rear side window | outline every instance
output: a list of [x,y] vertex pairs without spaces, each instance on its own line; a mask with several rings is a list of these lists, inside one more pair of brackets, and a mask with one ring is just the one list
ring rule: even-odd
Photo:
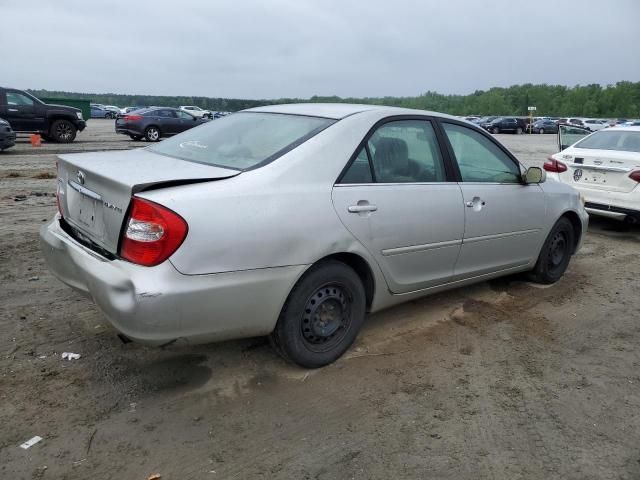
[[520,171],[519,166],[488,138],[472,129],[458,125],[443,122],[443,127],[451,145],[460,171],[463,182],[512,183],[520,183]]
[[151,151],[185,160],[240,170],[250,169],[272,161],[315,135],[335,122],[333,119],[298,115],[250,112],[240,112],[197,127],[165,140],[150,148]]
[[363,146],[356,158],[342,178],[340,183],[345,184],[353,184],[372,183],[373,181],[369,160],[366,149]]

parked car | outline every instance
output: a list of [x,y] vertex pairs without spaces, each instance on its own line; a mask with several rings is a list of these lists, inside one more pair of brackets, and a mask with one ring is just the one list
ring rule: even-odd
[[196,106],[179,106],[180,110],[187,111],[185,112],[189,113],[198,118],[206,117],[212,119],[213,119],[213,114],[208,110],[201,109],[200,107]]
[[11,147],[15,145],[16,135],[11,126],[7,121],[0,118],[0,152]]
[[103,107],[95,105],[90,105],[91,113],[91,118],[106,118],[111,119],[116,118],[117,114],[114,112]]
[[274,346],[286,358],[310,369],[333,362],[349,348],[365,320],[365,314],[432,293],[507,274],[528,271],[538,283],[557,282],[580,245],[589,220],[576,190],[557,182],[545,182],[544,170],[535,166],[525,170],[518,160],[488,133],[454,117],[424,111],[369,105],[300,104],[252,108],[203,125],[144,149],[58,156],[59,213],[41,230],[42,250],[51,271],[61,280],[94,300],[112,323],[125,337],[152,345],[270,335]]
[[494,116],[488,116],[486,117],[482,117],[477,120],[473,122],[481,127],[486,129],[489,124],[498,117]]
[[611,217],[633,223],[640,223],[640,127],[612,127],[592,133],[583,128],[568,126],[560,126],[558,137],[559,152],[549,157],[544,167],[550,177],[571,186],[580,192],[585,198],[587,211],[593,214]]
[[86,124],[79,109],[67,106],[46,104],[29,93],[20,90],[0,87],[0,117],[8,121],[15,133],[38,133],[46,140],[64,143],[69,143],[74,140],[78,131],[84,130]]
[[121,111],[120,107],[115,106],[111,105],[107,105],[103,107],[106,108],[104,109],[114,112],[117,116],[117,114],[121,113]]
[[507,132],[517,134],[521,134],[526,131],[527,125],[524,119],[512,117],[499,117],[484,125],[484,128],[488,131],[495,134]]
[[125,114],[129,113],[133,111],[149,108],[150,107],[142,106],[133,106],[129,107],[126,107],[121,109],[120,114]]
[[208,120],[201,118],[197,118],[186,112],[175,108],[163,107],[156,107],[147,109],[138,110],[131,113],[119,116],[115,123],[115,132],[128,135],[134,140],[140,140],[144,138],[148,141],[157,142],[163,137],[171,136],[207,122]]
[[545,134],[546,133],[557,133],[558,129],[558,126],[555,121],[551,120],[542,119],[535,122],[531,125],[531,133]]
[[583,122],[583,126],[589,130],[593,132],[594,131],[600,130],[609,126],[609,124],[607,120],[594,119],[585,119]]

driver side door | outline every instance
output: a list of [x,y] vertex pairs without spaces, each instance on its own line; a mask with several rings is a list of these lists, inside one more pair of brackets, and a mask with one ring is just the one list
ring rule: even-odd
[[454,281],[471,277],[524,266],[536,260],[541,242],[542,230],[545,214],[545,194],[538,184],[523,184],[520,164],[513,158],[490,136],[471,128],[443,121],[442,125],[460,176],[460,186],[463,197],[465,217],[465,231],[460,254],[454,270]]

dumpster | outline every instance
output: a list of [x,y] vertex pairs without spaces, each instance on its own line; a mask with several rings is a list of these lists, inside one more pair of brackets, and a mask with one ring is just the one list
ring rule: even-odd
[[48,104],[52,104],[63,105],[72,107],[80,109],[82,111],[83,117],[86,121],[91,118],[90,100],[69,98],[46,98],[38,97],[41,101]]

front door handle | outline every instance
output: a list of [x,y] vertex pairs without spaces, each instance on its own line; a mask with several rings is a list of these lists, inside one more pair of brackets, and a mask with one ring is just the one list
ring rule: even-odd
[[9,112],[17,112],[20,110],[16,109],[8,109]]
[[348,207],[348,212],[352,213],[373,212],[378,210],[376,205],[366,204],[360,204],[358,205],[353,205]]
[[482,207],[486,205],[486,202],[484,201],[479,197],[474,197],[473,200],[465,202],[466,207],[470,208],[474,208],[474,209],[479,211]]

